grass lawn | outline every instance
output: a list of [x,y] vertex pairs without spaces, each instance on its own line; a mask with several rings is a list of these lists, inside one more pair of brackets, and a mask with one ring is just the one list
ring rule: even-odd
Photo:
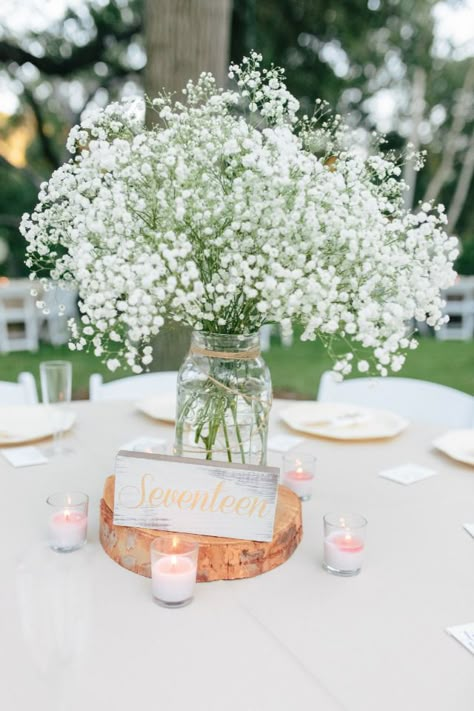
[[[474,395],[474,341],[438,341],[433,338],[422,338],[418,349],[409,353],[406,364],[400,375],[432,381],[447,385]],[[283,348],[279,342],[272,343],[272,348],[263,355],[270,368],[276,396],[316,398],[320,375],[332,365],[320,342],[310,343],[296,340],[292,348]],[[127,372],[111,374],[100,361],[92,355],[81,352],[71,352],[66,346],[56,347],[43,344],[37,353],[21,352],[6,355],[0,353],[0,380],[15,381],[19,373],[24,370],[30,371],[38,378],[39,363],[43,360],[60,359],[69,359],[73,365],[73,397],[79,399],[88,397],[88,386],[89,376],[93,373],[103,373],[105,381],[131,374]]]

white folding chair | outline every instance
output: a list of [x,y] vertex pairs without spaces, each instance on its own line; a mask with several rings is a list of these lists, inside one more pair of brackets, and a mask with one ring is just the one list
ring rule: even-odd
[[[68,320],[77,316],[77,290],[71,289],[66,289],[56,286],[50,284],[47,290],[42,293],[42,299],[48,312],[47,314],[42,313],[44,337],[47,341],[54,345],[61,345],[65,343],[69,340]],[[64,306],[64,312],[60,315],[59,310],[60,305]]]
[[178,372],[174,371],[166,371],[162,372],[150,373],[123,378],[108,383],[104,383],[101,374],[95,374],[91,375],[89,383],[89,396],[91,401],[114,400],[135,400],[156,395],[172,393],[176,392]]
[[38,315],[34,297],[30,293],[31,285],[25,279],[25,283],[11,283],[0,287],[0,351],[5,353],[24,350],[38,351]]
[[28,372],[21,372],[18,378],[18,382],[14,383],[2,381],[0,383],[0,406],[36,404],[38,400],[36,385],[33,375]]
[[452,388],[430,382],[415,379],[394,377],[356,378],[339,383],[335,381],[332,373],[328,371],[322,374],[318,394],[318,400],[328,402],[345,402],[357,405],[389,410],[414,421],[462,428],[474,425],[474,397]]
[[260,347],[262,352],[268,351],[270,348],[271,342],[270,344],[273,328],[273,324],[264,324],[260,329]]
[[265,324],[260,329],[260,346],[262,351],[264,352],[269,350],[271,346],[271,337],[274,333],[278,333],[280,337],[282,345],[285,347],[291,347],[293,343],[293,333],[284,333],[278,324]]
[[440,340],[450,340],[454,339],[465,340],[471,340],[474,336],[474,277],[460,277],[455,284],[445,291],[443,295],[446,301],[446,304],[443,310],[445,314],[449,315],[450,321],[435,332],[436,338]]

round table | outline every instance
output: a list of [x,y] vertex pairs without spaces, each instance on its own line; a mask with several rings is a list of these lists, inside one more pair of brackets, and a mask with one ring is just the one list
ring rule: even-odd
[[[350,444],[305,437],[300,450],[314,453],[318,460],[313,500],[303,503],[304,540],[288,562],[269,573],[247,580],[199,584],[193,604],[180,610],[162,609],[151,602],[151,581],[124,570],[106,556],[98,541],[99,503],[105,477],[113,471],[115,455],[121,444],[139,435],[165,436],[172,446],[173,426],[155,423],[124,402],[76,402],[77,423],[66,439],[73,452],[50,460],[46,465],[14,469],[0,456],[1,499],[0,678],[0,708],[10,711],[99,711],[125,711],[142,708],[182,711],[287,711],[291,709],[326,711],[472,711],[474,692],[474,657],[444,631],[447,626],[474,622],[474,541],[461,526],[474,520],[474,470],[438,454],[430,444],[443,428],[413,424],[394,440]],[[369,519],[366,565],[357,578],[333,577],[322,569],[322,515],[329,511],[359,511]],[[57,554],[45,549],[46,497],[57,490],[83,490],[91,496],[89,544],[75,554]],[[377,476],[380,470],[410,461],[435,468],[439,475],[405,487]],[[278,421],[278,411],[289,402],[275,402],[270,435],[289,431]],[[281,455],[270,451],[269,464],[280,465]]]

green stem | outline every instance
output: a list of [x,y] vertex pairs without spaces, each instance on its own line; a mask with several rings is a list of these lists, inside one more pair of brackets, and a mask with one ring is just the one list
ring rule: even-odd
[[223,414],[223,419],[222,421],[225,440],[226,444],[227,456],[229,462],[232,462],[232,451],[230,445],[227,427],[225,419],[225,410]]
[[239,446],[242,462],[245,463],[245,451],[244,449],[239,426],[237,416],[237,403],[234,399],[231,404],[231,409],[235,426],[235,431]]

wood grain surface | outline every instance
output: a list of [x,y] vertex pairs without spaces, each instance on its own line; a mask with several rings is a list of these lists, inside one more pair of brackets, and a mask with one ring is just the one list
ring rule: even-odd
[[[273,541],[266,543],[191,534],[178,534],[182,540],[194,540],[199,543],[198,582],[205,582],[252,577],[268,571],[284,563],[292,554],[302,539],[301,503],[297,496],[287,488],[280,486],[276,514]],[[115,477],[111,476],[106,479],[100,510],[100,539],[105,552],[122,567],[141,575],[151,578],[150,563],[150,544],[157,537],[171,537],[177,534],[148,529],[114,526],[113,521],[113,512]]]

